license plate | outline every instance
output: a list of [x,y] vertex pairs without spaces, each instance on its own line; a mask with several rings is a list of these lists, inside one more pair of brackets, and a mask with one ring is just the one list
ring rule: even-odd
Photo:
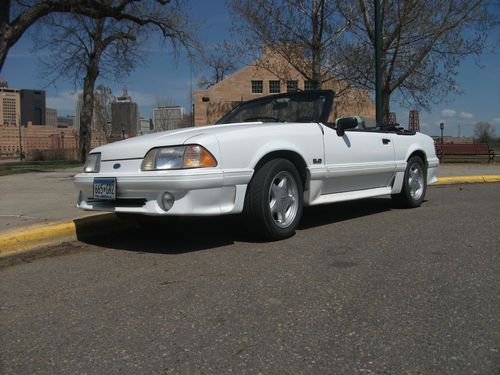
[[99,200],[116,200],[116,178],[95,178],[93,183],[93,187],[94,199]]

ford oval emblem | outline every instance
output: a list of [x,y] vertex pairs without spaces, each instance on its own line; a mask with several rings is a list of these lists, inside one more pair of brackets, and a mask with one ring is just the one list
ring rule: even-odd
[[115,169],[119,169],[121,166],[121,164],[119,163],[117,163],[113,165],[114,170]]

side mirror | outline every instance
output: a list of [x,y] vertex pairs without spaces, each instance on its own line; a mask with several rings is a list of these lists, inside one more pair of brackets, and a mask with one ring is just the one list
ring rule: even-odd
[[348,129],[352,129],[358,127],[360,120],[357,116],[354,116],[350,117],[345,117],[336,119],[335,124],[336,131],[338,136],[342,136],[345,134],[345,130]]

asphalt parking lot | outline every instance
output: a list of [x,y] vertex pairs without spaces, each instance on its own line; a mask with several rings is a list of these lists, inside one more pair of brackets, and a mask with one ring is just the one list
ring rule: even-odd
[[32,256],[0,261],[0,373],[5,374],[436,374],[498,374],[500,367],[500,273],[500,183],[431,187],[426,201],[420,209],[405,210],[392,207],[390,198],[370,199],[307,209],[300,229],[294,237],[284,241],[269,243],[256,242],[246,234],[236,217],[190,220],[148,228],[139,227],[116,236],[94,240],[90,243],[74,242]]

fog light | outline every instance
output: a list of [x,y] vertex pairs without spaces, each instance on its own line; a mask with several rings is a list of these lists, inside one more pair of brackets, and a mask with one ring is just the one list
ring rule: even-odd
[[168,192],[167,192],[163,194],[162,198],[162,202],[164,210],[167,211],[171,209],[174,203],[175,199],[173,194]]

